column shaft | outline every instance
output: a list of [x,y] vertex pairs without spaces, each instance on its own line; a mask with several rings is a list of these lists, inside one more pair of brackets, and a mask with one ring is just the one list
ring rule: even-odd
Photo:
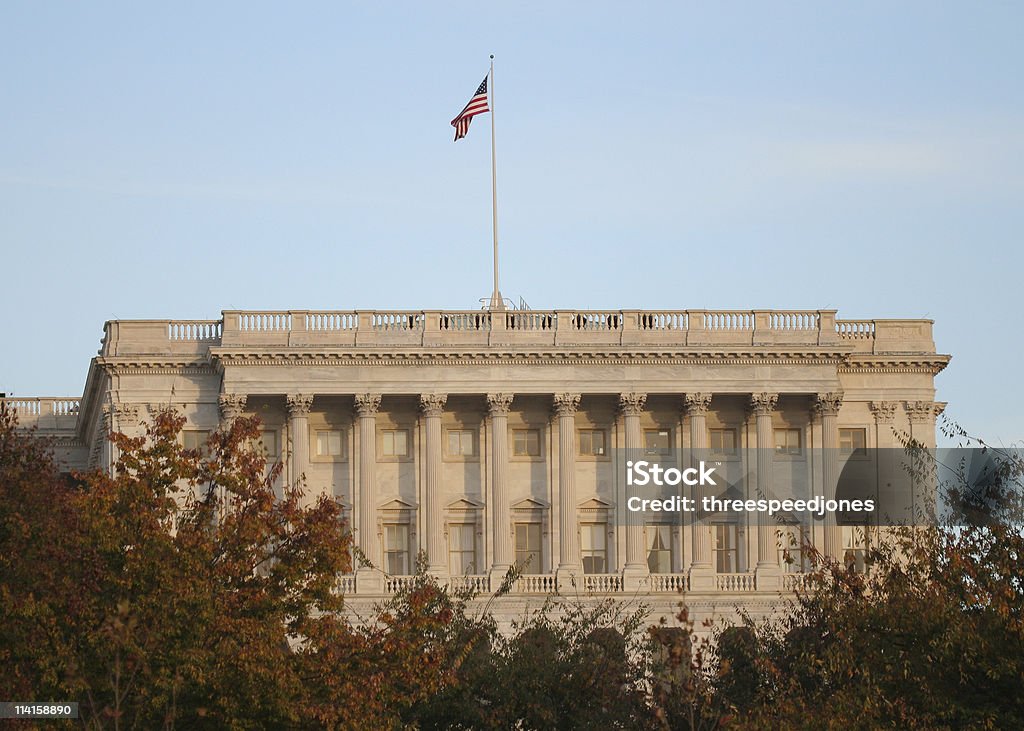
[[[646,401],[646,394],[626,393],[620,395],[619,406],[624,418],[625,446],[625,459],[635,461],[641,458],[643,448],[640,418]],[[627,510],[625,511],[626,523],[626,561],[625,568],[627,572],[648,573],[648,567],[644,555],[643,512]],[[627,486],[627,500],[641,490],[636,486]]]
[[[821,420],[822,430],[822,463],[823,497],[827,500],[835,499],[839,475],[839,463],[838,454],[839,444],[837,418],[842,399],[842,393],[818,394],[814,407]],[[842,558],[843,543],[842,538],[842,529],[837,523],[834,511],[825,511],[825,541],[824,552],[826,557],[838,560]]]
[[376,415],[380,402],[380,394],[364,394],[356,397],[356,407],[358,419],[359,452],[358,473],[359,518],[357,544],[369,562],[376,568],[381,568],[381,554],[376,525]]
[[420,396],[421,409],[424,415],[425,450],[424,479],[424,497],[426,516],[428,570],[435,575],[443,575],[448,573],[448,569],[444,536],[444,522],[442,462],[442,414],[446,399],[445,395],[430,394]]
[[511,533],[511,514],[508,488],[508,413],[512,400],[512,394],[489,394],[487,398],[491,422],[492,443],[491,448],[491,502],[490,506],[493,524],[493,562],[492,571],[496,574],[504,574],[513,563],[513,553]]
[[575,456],[576,452],[575,415],[580,399],[580,394],[560,394],[555,396],[555,407],[558,418],[559,436],[559,525],[560,531],[559,550],[559,571],[579,572],[580,567],[580,555],[575,488]]
[[[691,466],[697,467],[700,460],[706,459],[708,447],[708,434],[706,422],[706,416],[712,395],[703,393],[695,393],[686,395],[685,405],[690,421]],[[705,522],[702,507],[702,500],[706,492],[704,486],[698,485],[692,489],[697,508],[694,512],[692,541],[693,559],[692,568],[709,570],[711,566],[710,528]]]
[[299,486],[303,491],[302,504],[306,506],[312,505],[317,499],[305,482],[305,476],[309,469],[309,457],[310,451],[308,421],[308,416],[314,396],[302,394],[293,394],[286,397],[286,403],[289,415],[289,428],[292,449],[289,456],[290,466],[290,481],[293,486]]
[[[778,397],[777,394],[759,393],[753,395],[751,403],[755,414],[756,448],[756,478],[757,498],[768,498],[772,491],[773,464],[774,458],[774,439],[772,415]],[[757,514],[756,520],[757,538],[757,569],[779,568],[774,526],[767,515]]]

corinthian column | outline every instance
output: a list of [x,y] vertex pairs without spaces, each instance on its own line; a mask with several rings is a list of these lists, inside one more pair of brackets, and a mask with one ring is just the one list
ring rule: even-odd
[[[704,487],[698,484],[693,487],[693,495],[695,502],[692,527],[692,545],[693,557],[690,569],[690,587],[695,591],[712,589],[714,584],[713,569],[711,562],[710,527],[705,524],[702,503],[705,492]],[[708,455],[708,434],[706,418],[712,397],[711,393],[697,393],[685,394],[684,409],[689,418],[691,454],[691,467],[698,467],[700,461]]]
[[[827,500],[835,500],[839,475],[839,463],[838,456],[839,444],[837,419],[843,396],[842,392],[832,392],[817,395],[814,405],[815,415],[820,418],[822,429],[822,453],[823,497]],[[825,530],[825,538],[824,553],[827,558],[839,560],[842,556],[842,530],[838,527],[835,511],[826,511],[824,518]]]
[[[626,590],[639,588],[643,576],[647,575],[649,571],[644,555],[643,528],[643,512],[633,511],[625,510],[626,526],[626,561],[623,574]],[[624,393],[619,395],[619,409],[623,416],[625,437],[625,455],[627,460],[637,461],[642,453],[642,437],[640,419],[646,400],[646,394],[638,393]],[[639,491],[638,486],[626,486],[627,500]]]
[[[772,491],[773,455],[773,446],[774,440],[772,414],[778,399],[778,393],[756,393],[751,396],[750,406],[755,416],[756,446],[756,480],[757,498],[768,498]],[[758,588],[772,588],[761,581],[760,574],[782,574],[778,561],[774,527],[766,514],[757,513],[755,518],[757,533],[757,558]]]
[[[355,409],[358,420],[359,449],[358,454],[358,525],[357,546],[375,570],[382,568],[376,521],[376,416],[381,400],[381,394],[361,394],[355,396]],[[380,571],[360,569],[357,578],[357,591],[373,592],[379,589]]]
[[554,395],[554,409],[558,419],[559,437],[559,525],[560,532],[559,547],[559,564],[556,574],[557,585],[569,587],[570,575],[580,574],[580,561],[579,538],[577,528],[577,511],[575,491],[575,416],[581,398],[580,394],[565,393]]
[[425,394],[420,396],[420,406],[424,419],[425,447],[424,478],[424,497],[426,516],[428,571],[438,578],[448,573],[444,540],[444,523],[442,497],[442,416],[447,396],[442,394]]
[[493,523],[493,545],[492,586],[501,581],[512,564],[513,556],[511,537],[511,525],[510,502],[508,492],[508,412],[513,399],[511,394],[496,393],[487,395],[488,409],[491,421],[492,444],[491,449],[491,487],[490,506]]
[[[292,447],[289,457],[290,467],[290,480],[293,485],[298,485],[305,480],[305,475],[309,468],[309,457],[310,449],[309,440],[308,417],[314,396],[305,394],[288,394],[286,398],[286,404],[289,416],[289,432],[291,437]],[[304,491],[302,501],[304,505],[311,505],[315,500],[308,490],[308,486],[300,485]]]

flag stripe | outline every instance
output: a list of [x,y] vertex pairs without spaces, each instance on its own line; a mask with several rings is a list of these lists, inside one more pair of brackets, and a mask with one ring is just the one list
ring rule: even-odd
[[488,80],[486,76],[471,99],[457,117],[451,121],[451,125],[455,128],[455,141],[456,141],[466,136],[472,117],[490,111],[488,103],[487,84]]

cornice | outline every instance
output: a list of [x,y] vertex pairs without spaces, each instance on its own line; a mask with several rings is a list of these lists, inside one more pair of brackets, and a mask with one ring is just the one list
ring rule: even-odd
[[287,349],[248,350],[230,350],[219,348],[211,354],[217,366],[248,367],[288,366],[391,365],[455,366],[498,365],[512,363],[524,365],[547,365],[554,364],[579,365],[631,364],[648,365],[682,364],[687,365],[719,365],[725,363],[739,365],[791,364],[836,365],[843,363],[849,358],[849,352],[810,350],[688,350],[653,348],[623,350],[610,348],[541,350],[454,350],[442,352],[434,350],[333,350],[311,351]]
[[108,375],[138,375],[154,373],[177,375],[200,375],[215,374],[218,366],[207,360],[184,359],[161,356],[133,356],[131,357],[115,357],[97,358],[96,363]]
[[898,355],[875,355],[859,354],[850,357],[846,362],[839,366],[839,373],[922,373],[932,375],[936,375],[946,368],[951,359],[949,355],[916,354]]

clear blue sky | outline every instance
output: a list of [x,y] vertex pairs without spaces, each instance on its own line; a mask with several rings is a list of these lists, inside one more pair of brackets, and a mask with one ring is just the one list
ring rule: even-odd
[[502,290],[536,307],[838,308],[841,317],[927,317],[935,320],[937,346],[955,359],[937,381],[949,413],[969,429],[1003,443],[1023,439],[1021,236],[1024,219],[1024,10],[1019,3],[515,3],[206,3],[21,3],[0,7],[0,236],[4,261],[0,299],[5,315],[0,390],[25,395],[78,395],[107,318],[215,318],[226,308],[473,308],[490,290],[490,182],[488,117],[477,117],[467,139],[453,145],[449,121],[470,98],[495,53]]

